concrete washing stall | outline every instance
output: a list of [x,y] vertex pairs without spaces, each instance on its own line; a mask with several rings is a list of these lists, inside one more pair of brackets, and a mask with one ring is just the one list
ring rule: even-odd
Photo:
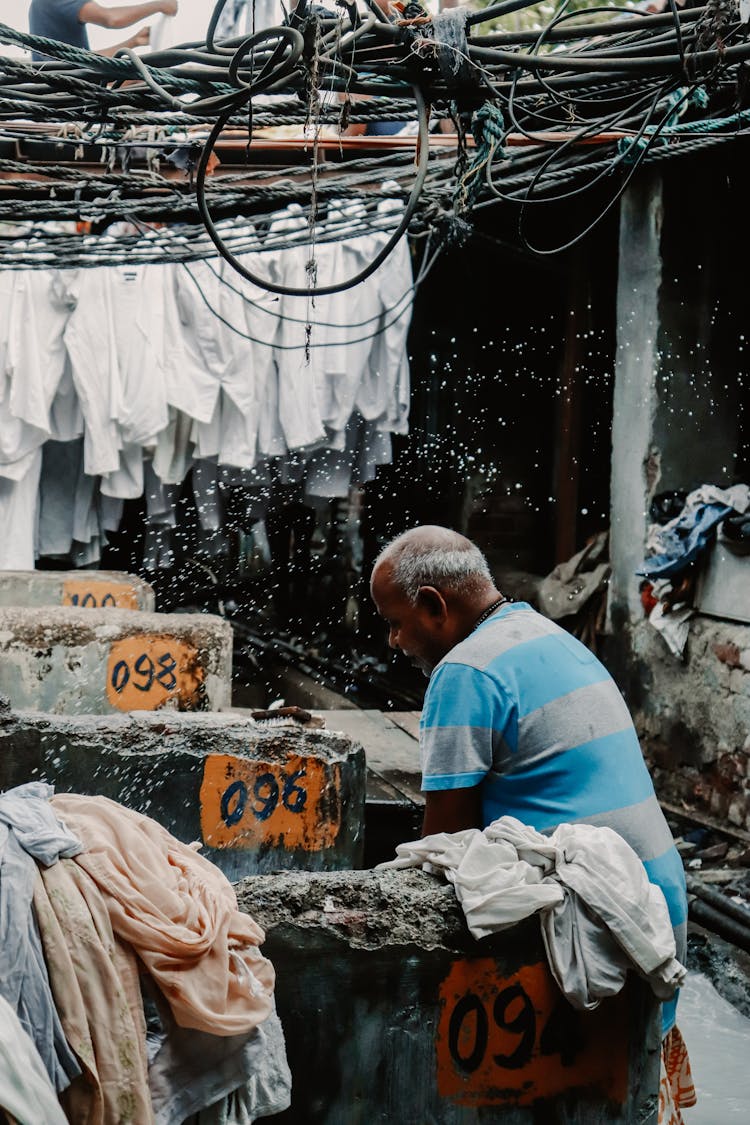
[[266,929],[264,952],[276,966],[276,1003],[284,1027],[293,1082],[293,1101],[289,1111],[268,1119],[279,1125],[493,1125],[650,1125],[656,1124],[661,1036],[659,1007],[645,984],[632,975],[622,993],[591,1012],[575,1012],[560,995],[549,972],[536,918],[481,943],[469,935],[452,887],[421,871],[376,871],[322,873],[288,872],[246,879],[237,887],[240,906]]
[[111,608],[7,608],[0,608],[0,693],[9,699],[12,707],[64,714],[94,714],[167,708],[181,711],[218,710],[229,705],[231,696],[232,628],[223,618],[204,614],[158,614]]
[[224,620],[203,615],[162,615],[110,608],[0,608],[0,688],[11,700],[0,708],[0,791],[34,779],[50,781],[58,790],[103,795],[153,817],[183,842],[193,842],[237,884],[239,904],[266,929],[265,953],[275,965],[277,1007],[284,1027],[293,1079],[293,1107],[269,1120],[284,1125],[478,1125],[493,1122],[521,1125],[656,1125],[660,1048],[660,1010],[646,985],[632,976],[622,994],[589,1013],[577,1013],[564,1001],[550,975],[536,919],[479,943],[469,935],[452,887],[420,871],[362,871],[366,761],[359,742],[334,731],[257,724],[236,714],[215,712],[230,702],[231,629]]
[[155,608],[155,592],[149,584],[137,576],[122,572],[73,570],[69,571],[0,571],[0,607],[27,607],[66,606],[86,608],[116,608],[153,612]]
[[53,783],[57,790],[105,796],[152,817],[183,842],[201,841],[203,855],[215,862],[231,879],[281,869],[327,870],[355,868],[362,864],[365,787],[364,750],[345,735],[334,732],[281,727],[266,729],[250,720],[228,714],[160,712],[110,716],[60,716],[6,711],[0,713],[0,790],[37,779]]

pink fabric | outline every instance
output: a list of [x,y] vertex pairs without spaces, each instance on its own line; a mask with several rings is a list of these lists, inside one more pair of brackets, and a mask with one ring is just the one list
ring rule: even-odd
[[149,1088],[145,1022],[135,953],[114,937],[105,901],[85,871],[70,859],[64,859],[48,868],[40,868],[34,889],[34,905],[52,990],[65,1035],[82,1066],[83,1072],[60,1097],[70,1125],[152,1125],[154,1119]]
[[268,1016],[273,1004],[274,969],[258,950],[265,934],[250,917],[239,912],[232,886],[218,868],[172,836],[155,821],[106,798],[67,794],[55,796],[51,802],[57,813],[83,842],[86,850],[74,859],[97,885],[107,905],[114,934],[133,947],[169,1003],[178,1025],[221,1035],[235,1035],[252,1030]]

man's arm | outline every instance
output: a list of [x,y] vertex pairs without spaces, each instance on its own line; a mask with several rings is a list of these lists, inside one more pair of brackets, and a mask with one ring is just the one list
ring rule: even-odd
[[422,769],[422,789],[425,795],[424,835],[483,827],[481,797],[483,782],[493,766],[493,742],[504,730],[509,716],[509,702],[485,672],[465,664],[446,662],[433,671],[425,698],[420,729],[420,753]]
[[99,49],[96,53],[106,57],[114,57],[120,51],[125,48],[131,49],[148,46],[150,39],[150,27],[144,27],[126,40],[113,46]]
[[87,0],[80,8],[78,14],[79,22],[92,24],[110,29],[121,29],[157,14],[172,16],[176,15],[178,10],[178,0],[153,0],[149,2],[125,5],[108,8],[102,6],[94,0]]
[[449,833],[471,828],[481,828],[481,803],[479,786],[449,790],[430,791],[425,794],[425,809],[422,830],[422,836],[445,832]]

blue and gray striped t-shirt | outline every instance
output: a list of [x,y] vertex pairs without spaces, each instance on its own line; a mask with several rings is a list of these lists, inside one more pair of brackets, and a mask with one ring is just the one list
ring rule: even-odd
[[[627,706],[607,670],[583,644],[525,603],[514,603],[499,610],[446,655],[432,673],[423,708],[420,739],[424,791],[446,790],[481,785],[483,826],[503,815],[511,815],[540,831],[551,831],[561,823],[583,823],[606,826],[618,832],[640,856],[650,880],[662,888],[675,932],[678,959],[685,960],[687,907],[683,866],[655,794]],[[675,1000],[663,1006],[664,1031],[674,1024]]]

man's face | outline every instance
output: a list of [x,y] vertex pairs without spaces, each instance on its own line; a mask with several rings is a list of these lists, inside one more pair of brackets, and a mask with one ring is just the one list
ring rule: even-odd
[[378,612],[388,627],[388,642],[391,648],[399,650],[428,677],[437,664],[453,645],[445,640],[445,623],[437,609],[429,600],[420,598],[416,603],[412,603],[392,580],[392,568],[389,562],[384,561],[378,565],[373,573],[371,584],[371,593]]

